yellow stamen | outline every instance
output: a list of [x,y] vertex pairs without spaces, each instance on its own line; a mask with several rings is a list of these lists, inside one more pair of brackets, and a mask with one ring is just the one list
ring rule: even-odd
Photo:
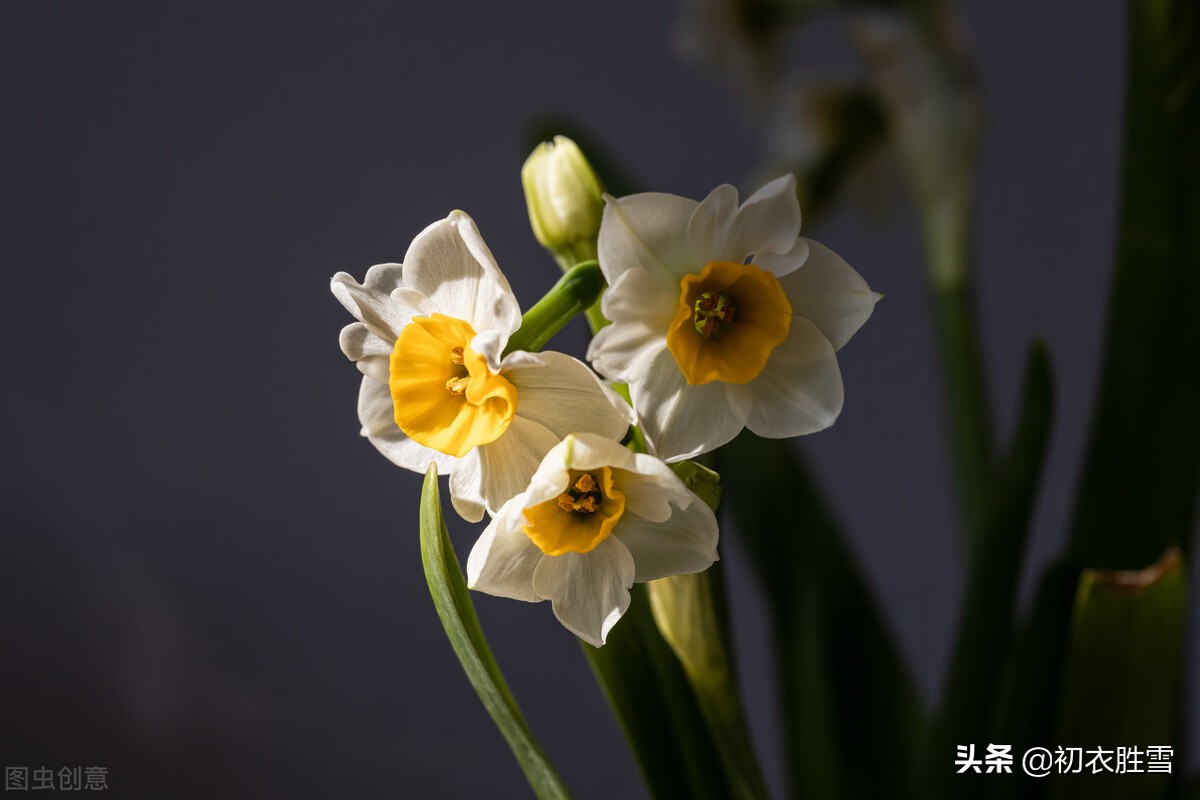
[[517,396],[516,388],[500,374],[492,372],[485,358],[471,349],[470,344],[476,333],[468,322],[438,314],[414,318],[401,332],[394,346],[390,361],[389,385],[394,407],[394,420],[404,433],[420,444],[456,457],[462,457],[474,447],[496,440],[504,433],[515,415]]
[[568,490],[556,498],[523,509],[525,524],[522,529],[546,555],[557,556],[570,552],[587,553],[610,535],[623,513],[625,505],[625,495],[614,487],[614,470],[607,466],[600,469],[582,473],[572,471]]
[[709,262],[699,274],[688,274],[681,280],[679,306],[667,334],[667,345],[689,384],[696,385],[718,380],[730,383],[747,383],[759,375],[774,349],[788,337],[793,309],[775,276],[753,264],[741,264],[730,262]]

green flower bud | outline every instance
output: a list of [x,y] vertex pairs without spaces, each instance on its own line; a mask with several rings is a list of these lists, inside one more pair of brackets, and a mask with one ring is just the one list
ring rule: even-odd
[[543,142],[531,154],[523,166],[521,175],[532,229],[539,243],[553,254],[563,269],[597,257],[596,245],[603,208],[602,188],[596,175],[575,142],[566,137],[556,136],[552,142]]

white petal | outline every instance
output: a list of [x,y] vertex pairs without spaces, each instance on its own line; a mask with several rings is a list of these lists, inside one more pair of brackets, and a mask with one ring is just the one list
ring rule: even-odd
[[518,391],[517,415],[535,422],[549,430],[559,440],[571,433],[594,433],[610,439],[621,439],[633,420],[633,412],[627,403],[601,382],[594,372],[581,362],[562,353],[549,351],[540,353],[513,352],[502,362],[501,373]]
[[361,372],[380,383],[386,384],[389,379],[390,358],[392,346],[374,333],[362,323],[356,322],[343,327],[339,337],[339,344],[344,354],[353,361]]
[[750,251],[738,250],[738,242],[733,234],[738,211],[738,194],[735,187],[725,184],[713,190],[697,207],[689,219],[687,232],[689,244],[693,252],[700,257],[699,267],[710,261],[731,261],[740,263]]
[[483,482],[482,465],[477,447],[458,460],[449,482],[452,504],[456,512],[468,522],[478,522],[483,518],[486,504],[482,491]]
[[637,453],[627,470],[631,470],[622,476],[618,488],[625,496],[627,511],[635,513],[638,517],[654,522],[664,521],[670,517],[674,509],[685,508],[695,502],[701,502],[664,461],[652,456]]
[[603,328],[595,334],[588,348],[587,357],[596,371],[610,380],[626,383],[634,383],[644,371],[648,363],[661,351],[667,349],[666,338],[662,331],[636,322],[617,322]]
[[620,540],[610,536],[588,553],[568,553],[561,556],[542,558],[534,571],[533,584],[538,595],[551,600],[555,615],[564,626],[595,647],[603,646],[609,632],[628,607],[635,569],[633,558]]
[[688,385],[671,352],[664,347],[647,365],[640,380],[629,384],[633,400],[644,433],[658,456],[669,462],[681,460],[712,450],[730,441],[745,425],[745,409],[731,406],[726,397],[725,384],[719,381],[698,385]]
[[701,267],[687,243],[687,222],[697,205],[696,201],[664,193],[642,193],[617,199],[607,195],[598,242],[599,264],[610,286],[616,283],[623,271],[640,266],[668,285],[676,285],[683,276]]
[[358,410],[362,434],[386,457],[393,463],[404,468],[424,473],[431,462],[437,464],[439,475],[451,474],[460,460],[426,447],[408,438],[395,423],[393,406],[389,388],[365,376],[360,387]]
[[809,240],[802,237],[797,237],[791,249],[779,254],[764,253],[755,255],[753,263],[766,271],[770,272],[779,277],[792,274],[804,264],[809,255]]
[[518,496],[505,505],[487,527],[470,552],[467,564],[467,583],[469,588],[497,596],[532,602],[543,600],[534,590],[534,575],[537,565],[545,556],[521,528],[522,497]]
[[[517,414],[506,431],[496,440],[477,448],[481,460],[482,480],[482,493],[489,511],[494,512],[510,499],[525,490],[543,458],[561,439],[543,426]],[[518,398],[518,412],[521,406]]]
[[757,378],[745,385],[727,384],[730,404],[746,417],[746,426],[757,435],[767,438],[784,438],[808,434],[827,428],[836,420],[843,404],[843,386],[833,347],[812,322],[800,317],[792,317],[788,339],[774,350],[766,366]]
[[428,317],[437,312],[437,308],[430,299],[417,290],[405,287],[399,287],[392,290],[390,294],[391,298],[412,310],[413,316],[423,316]]
[[478,334],[491,329],[500,332],[504,341],[520,325],[520,311],[512,291],[470,217],[461,211],[454,211],[447,218],[432,224],[414,239],[404,259],[406,284],[426,296],[440,313],[469,322]]
[[562,462],[566,468],[580,470],[596,469],[606,466],[628,470],[637,469],[636,455],[618,442],[608,438],[586,433],[580,433],[563,442],[557,449],[562,455]]
[[476,335],[470,342],[471,349],[483,357],[493,372],[499,372],[503,348],[507,341],[507,336],[495,330],[490,330]]
[[526,508],[556,498],[566,490],[570,481],[567,465],[566,448],[570,446],[566,440],[553,447],[543,458],[523,494]]
[[734,231],[734,249],[743,256],[771,253],[787,253],[794,247],[801,227],[801,214],[796,192],[796,181],[794,175],[788,174],[767,183],[747,199],[738,210]]
[[[331,280],[331,291],[346,309],[372,332],[386,341],[394,342],[400,331],[414,316],[413,309],[401,302],[392,299],[390,288],[386,291],[358,283],[352,276],[344,272],[339,272]],[[399,265],[390,264],[373,266],[368,272],[368,283],[387,285],[390,279],[395,279],[400,269]]]
[[368,269],[363,282],[363,286],[372,291],[387,295],[404,286],[403,279],[403,265],[395,263],[385,263],[372,266]]
[[636,266],[625,271],[611,284],[602,297],[602,309],[606,317],[614,322],[637,322],[665,332],[677,312],[680,300],[681,288],[678,282],[667,284],[645,269]]
[[362,323],[355,322],[345,326],[339,334],[339,344],[344,354],[350,359],[355,361],[365,357],[374,356],[390,356],[393,348],[392,344],[372,332]]
[[801,239],[809,245],[809,255],[800,268],[781,279],[781,285],[788,297],[795,315],[810,319],[837,350],[841,348],[872,314],[875,304],[881,296],[870,289],[864,279],[839,256],[818,242]]
[[569,469],[592,469],[607,466],[630,470],[635,468],[635,455],[617,441],[588,433],[570,434],[547,452],[541,461],[523,494],[527,507],[556,498],[566,490],[569,480]]
[[387,356],[368,356],[358,360],[354,363],[361,373],[377,383],[384,384],[388,383],[390,372],[390,358]]
[[685,509],[678,509],[665,521],[649,521],[628,510],[622,515],[614,534],[628,549],[635,561],[635,582],[644,582],[672,575],[693,573],[705,570],[717,559],[718,526],[715,515],[704,503],[697,500]]

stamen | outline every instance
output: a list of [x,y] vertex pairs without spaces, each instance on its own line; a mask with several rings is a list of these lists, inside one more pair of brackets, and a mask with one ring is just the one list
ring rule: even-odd
[[[464,368],[455,370],[458,375],[447,380],[445,384],[446,389],[453,395],[460,396],[464,394],[469,382],[469,376]],[[465,363],[464,348],[460,346],[456,346],[451,349],[450,354],[450,363],[458,367],[462,367]]]
[[599,510],[599,503],[601,496],[599,484],[591,473],[583,473],[571,489],[557,497],[558,504],[564,511],[591,514]]
[[704,339],[719,337],[725,333],[733,321],[737,307],[732,298],[716,292],[704,292],[695,300],[693,319],[695,330]]

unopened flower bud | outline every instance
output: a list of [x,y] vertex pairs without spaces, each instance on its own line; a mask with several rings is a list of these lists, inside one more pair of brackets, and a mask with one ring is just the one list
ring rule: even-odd
[[602,190],[598,179],[578,146],[569,138],[557,135],[552,142],[543,142],[531,154],[522,168],[522,179],[531,226],[538,241],[552,254],[565,270],[579,262],[597,258],[596,244],[603,208]]

